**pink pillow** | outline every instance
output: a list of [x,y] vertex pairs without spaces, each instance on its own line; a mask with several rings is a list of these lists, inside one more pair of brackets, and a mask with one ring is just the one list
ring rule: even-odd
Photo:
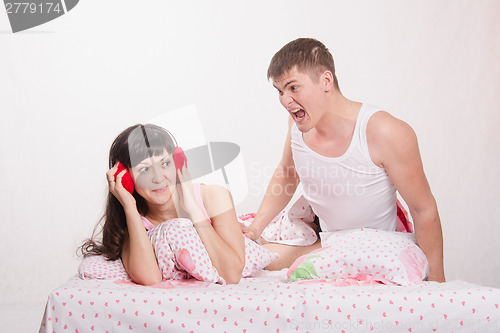
[[367,276],[382,283],[388,284],[409,285],[419,283],[425,279],[428,269],[428,262],[423,252],[407,234],[364,228],[329,234],[325,240],[322,234],[322,248],[298,258],[286,273],[291,281],[302,279],[329,278],[337,279],[344,278],[366,280]]
[[160,224],[147,232],[153,246],[159,267],[162,274],[162,280],[176,280],[189,278],[189,276],[183,268],[176,264],[176,256],[167,237],[168,231],[171,226],[169,221]]
[[99,256],[95,255],[85,257],[79,266],[78,272],[81,279],[96,279],[113,280],[132,281],[125,269],[120,259],[113,261],[109,261],[103,256]]
[[[132,281],[132,280],[126,271],[121,260],[109,261],[103,256],[89,256],[84,258],[79,267],[79,276],[83,279],[104,279],[128,281]],[[185,271],[177,269],[174,255],[168,243],[164,237],[159,237],[163,228],[160,224],[156,229],[151,229],[157,232],[148,232],[151,241],[155,250],[163,280],[185,279],[190,277]]]
[[260,245],[246,237],[245,238],[245,266],[242,273],[242,277],[248,277],[252,276],[257,272],[262,270],[266,267],[273,261],[279,257],[278,253],[271,252],[266,249]]
[[[224,280],[213,266],[209,256],[199,236],[189,219],[174,219],[165,222],[148,231],[149,236],[155,252],[163,280],[185,279],[191,276],[202,281],[225,284]],[[79,267],[79,274],[82,279],[105,279],[131,281],[120,259],[113,261],[108,261],[102,256],[89,256],[84,259]],[[245,237],[245,266],[242,273],[242,277],[248,277],[263,269],[280,255],[269,251],[253,241]]]
[[213,266],[209,256],[201,240],[190,219],[177,218],[162,223],[149,231],[148,233],[152,242],[160,267],[167,267],[168,271],[177,270],[185,271],[195,278],[202,281],[225,284],[224,280]]
[[[85,257],[80,264],[78,271],[81,279],[98,279],[118,281],[126,281],[131,282],[132,280],[126,271],[120,258],[111,262],[104,257],[105,256],[97,255]],[[166,249],[163,240],[157,240],[153,235],[152,242],[156,242],[160,258],[158,261],[159,266],[162,273],[163,280],[171,280],[186,279],[190,277],[186,272],[176,268],[173,258],[173,253],[168,245]]]
[[[162,254],[158,255],[159,251],[168,244],[172,251],[176,264],[176,268],[184,270],[194,277],[198,280],[225,284],[224,280],[213,266],[209,256],[202,242],[191,221],[187,219],[172,219],[161,224],[149,231],[150,239],[154,234],[155,240],[152,239],[159,263],[164,259]],[[245,237],[245,266],[242,273],[242,277],[248,277],[265,268],[269,263],[278,258],[278,254],[269,251],[253,241]],[[161,246],[155,244],[160,242]],[[161,233],[161,237],[156,236]],[[172,258],[171,254],[168,258]]]

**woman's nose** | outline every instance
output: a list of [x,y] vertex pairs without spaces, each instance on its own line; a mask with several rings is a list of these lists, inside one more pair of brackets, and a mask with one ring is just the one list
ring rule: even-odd
[[161,183],[165,180],[165,176],[163,170],[160,168],[153,168],[153,175],[152,180],[153,182],[158,184]]

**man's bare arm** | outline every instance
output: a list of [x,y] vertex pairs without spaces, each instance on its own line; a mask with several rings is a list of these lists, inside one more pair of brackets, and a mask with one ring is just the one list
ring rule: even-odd
[[386,169],[389,176],[403,198],[408,205],[415,224],[415,232],[417,243],[425,254],[429,262],[429,271],[428,280],[443,282],[445,281],[443,262],[443,243],[441,223],[438,213],[437,206],[424,172],[416,136],[413,130],[409,125],[385,112],[376,112],[369,121],[367,129],[367,136],[370,155],[374,163]]
[[293,119],[289,117],[289,128],[283,151],[282,159],[278,165],[268,186],[262,202],[252,223],[249,227],[242,226],[244,232],[246,236],[254,240],[258,239],[265,228],[271,221],[275,217],[283,210],[292,198],[299,183],[299,178],[296,173],[292,156],[291,143],[291,130],[293,123]]

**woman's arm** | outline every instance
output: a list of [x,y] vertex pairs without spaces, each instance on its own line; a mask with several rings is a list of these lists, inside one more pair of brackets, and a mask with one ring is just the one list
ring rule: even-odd
[[162,281],[162,275],[157,262],[153,247],[137,209],[126,209],[128,235],[124,241],[121,258],[125,269],[134,282],[143,285],[152,285]]
[[203,221],[195,223],[194,225],[205,246],[214,266],[227,283],[238,283],[241,278],[242,272],[245,265],[245,243],[241,228],[237,218],[231,194],[227,189],[221,186],[211,185],[213,186],[204,186],[203,199],[208,213],[212,221],[212,225],[206,218]]
[[110,191],[120,202],[124,209],[126,217],[128,234],[125,238],[122,249],[121,258],[125,269],[134,282],[144,285],[150,285],[158,283],[162,281],[162,277],[151,242],[145,229],[139,213],[138,213],[135,199],[123,186],[121,180],[126,170],[122,171],[116,178],[116,182],[110,182],[117,169],[116,165],[107,172],[107,177]]
[[212,223],[210,222],[202,209],[196,201],[193,187],[190,181],[190,177],[186,168],[183,168],[182,173],[179,173],[179,178],[182,182],[179,186],[182,197],[181,201],[185,210],[189,214],[194,226],[200,237],[214,266],[219,274],[226,282],[230,284],[239,282],[245,263],[245,247],[244,238],[236,215],[232,198],[229,192],[226,188],[214,185],[202,187],[202,193],[203,202]]

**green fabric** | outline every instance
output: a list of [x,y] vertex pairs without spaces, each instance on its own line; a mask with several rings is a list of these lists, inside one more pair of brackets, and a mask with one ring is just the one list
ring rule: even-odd
[[300,264],[297,267],[289,277],[290,281],[295,281],[299,279],[311,279],[315,278],[313,276],[319,278],[319,277],[315,269],[314,264],[309,260],[315,258],[320,258],[320,256],[318,255],[312,255],[310,256],[309,256]]

